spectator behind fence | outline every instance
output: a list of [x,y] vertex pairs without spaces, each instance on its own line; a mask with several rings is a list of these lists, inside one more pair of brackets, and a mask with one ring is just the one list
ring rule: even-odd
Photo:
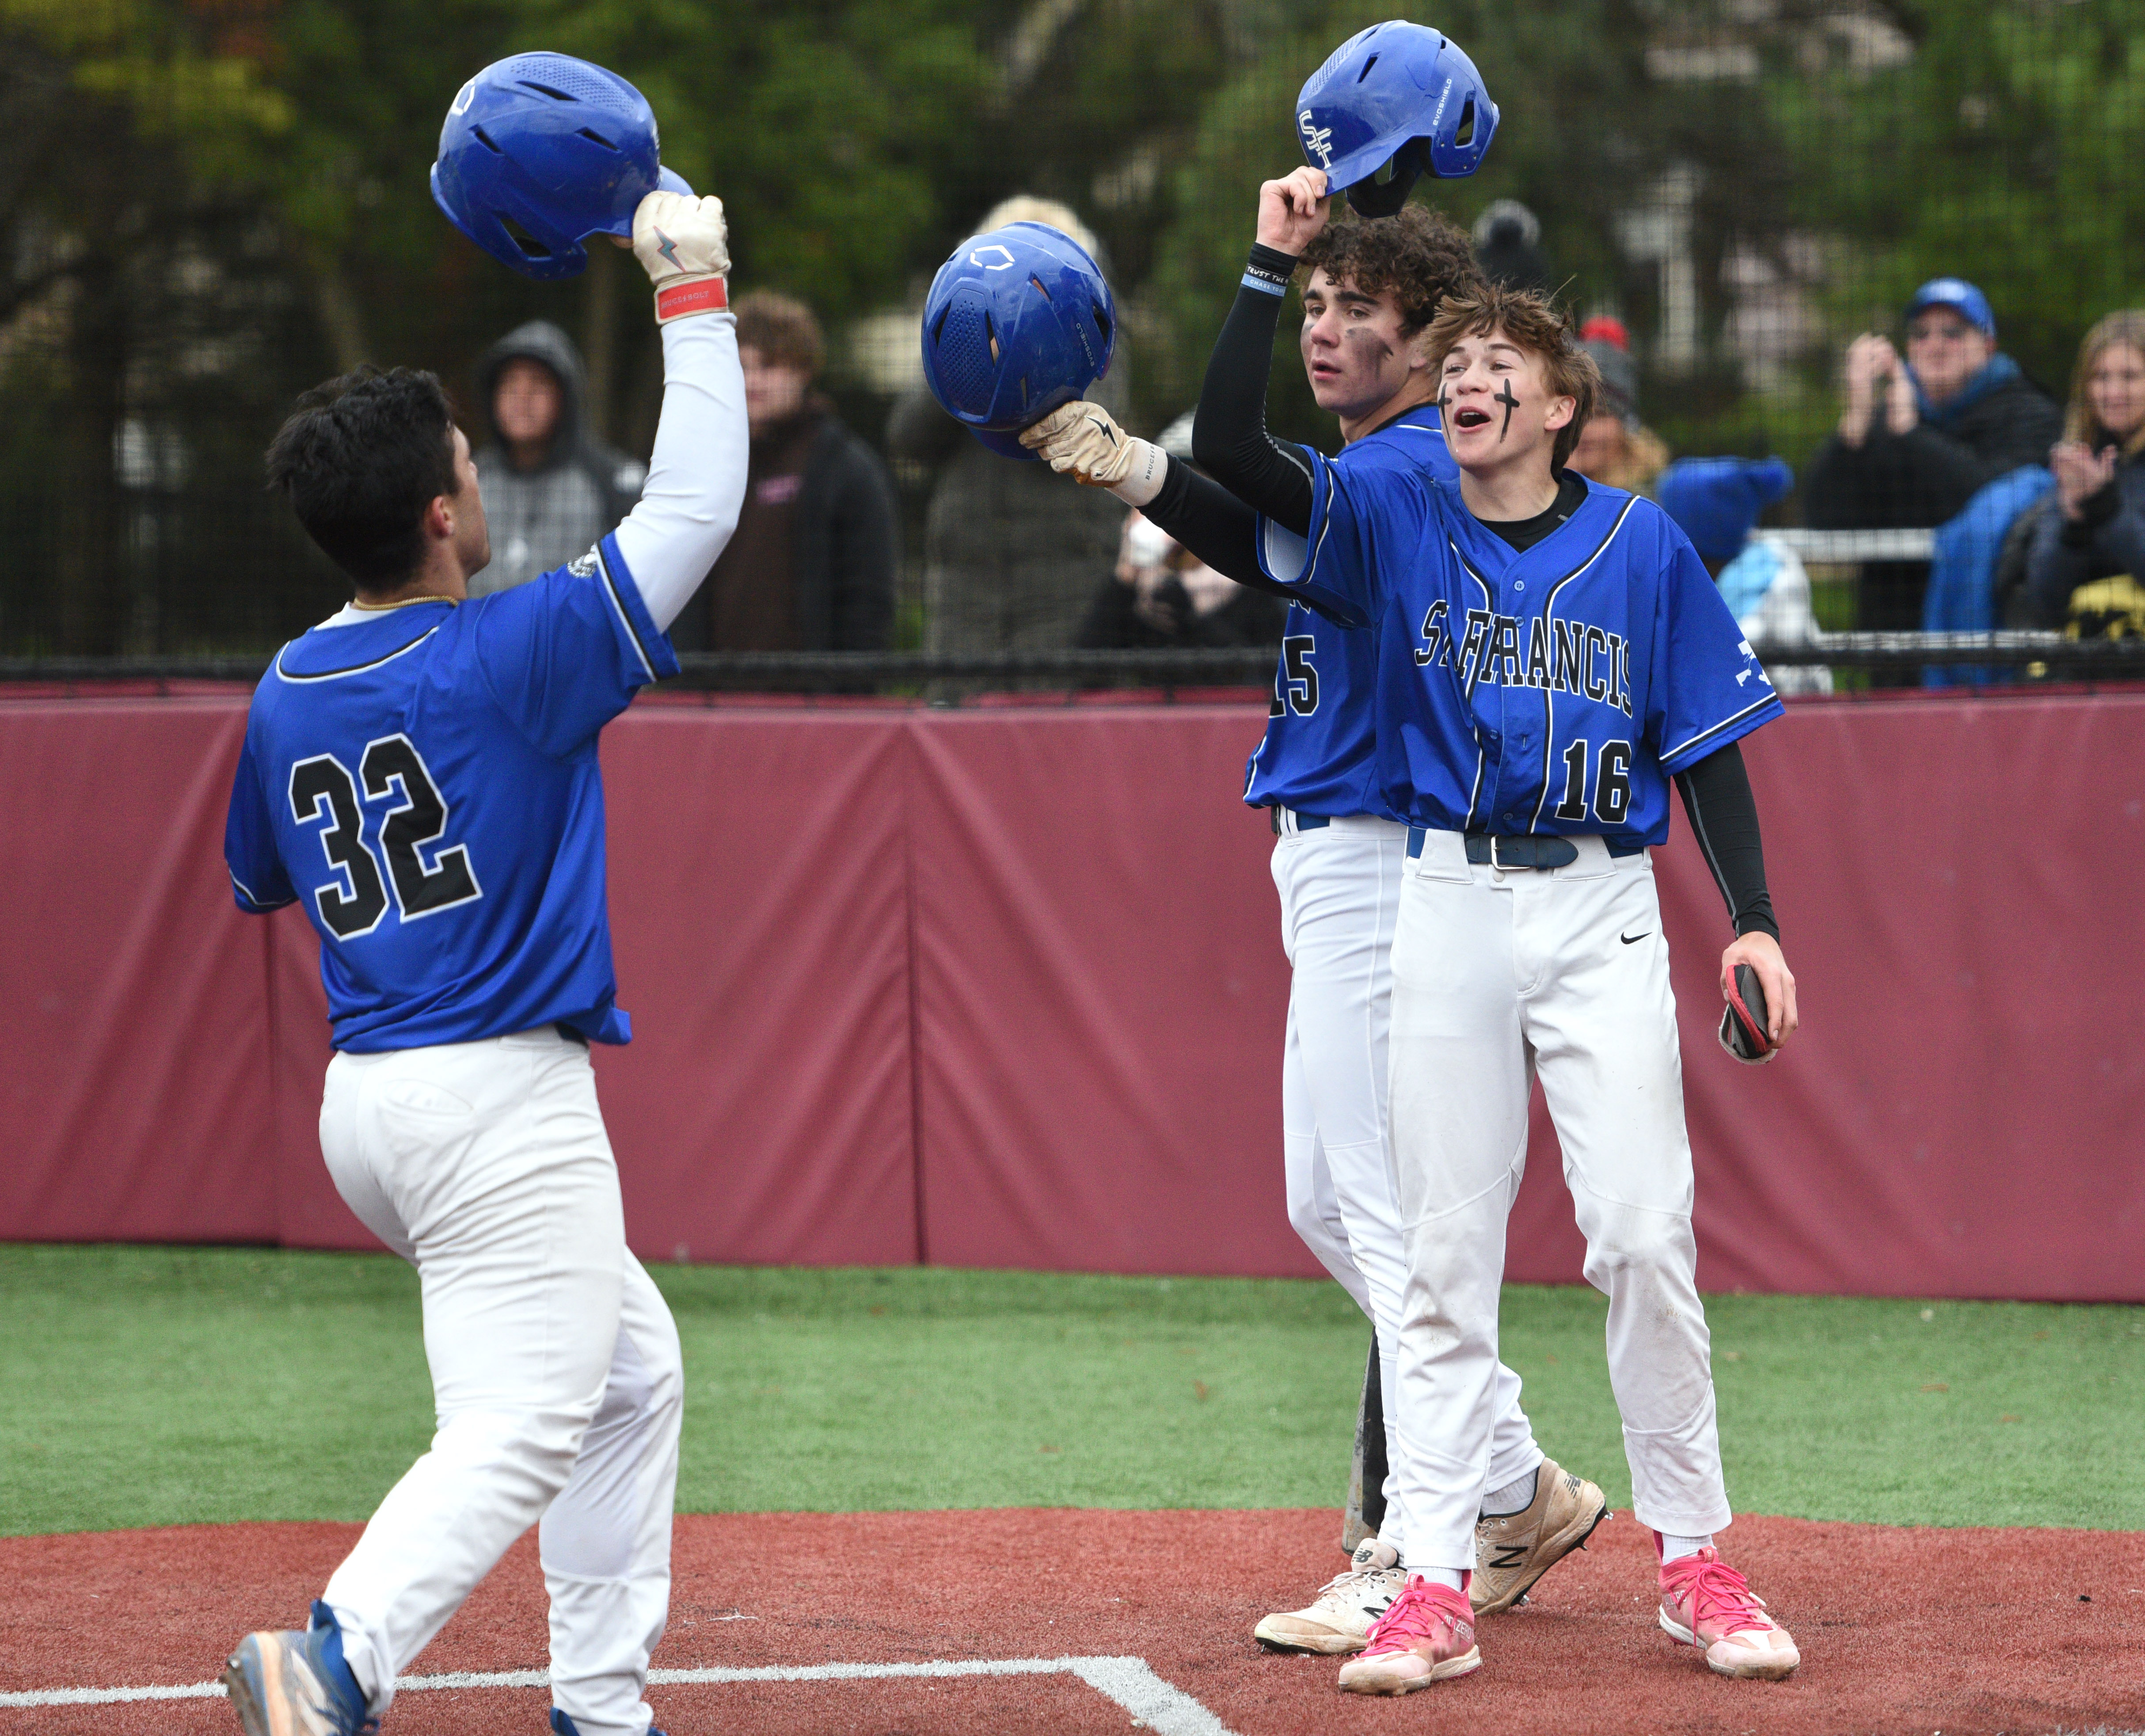
[[1628,332],[1620,321],[1602,316],[1589,319],[1580,329],[1581,346],[1595,361],[1601,376],[1594,410],[1583,429],[1566,467],[1605,485],[1640,494],[1650,493],[1670,458],[1665,443],[1641,423],[1638,413],[1636,369],[1630,353]]
[[[1981,291],[1957,278],[1938,278],[1921,286],[1906,308],[1906,353],[1904,361],[1889,337],[1868,332],[1855,339],[1845,354],[1843,408],[1837,431],[1820,449],[1806,481],[1804,510],[1813,527],[1841,529],[1933,528],[1953,518],[1983,485],[2018,468],[2041,464],[2061,429],[2061,410],[1997,346],[1996,323]],[[1927,563],[1865,563],[1858,594],[1858,624],[1867,630],[1912,630],[1921,627]]]
[[1552,293],[1552,267],[1540,245],[1540,221],[1530,209],[1515,199],[1505,198],[1494,201],[1478,217],[1471,231],[1479,267],[1489,281],[1508,288],[1533,291],[1545,296]]
[[[1787,496],[1794,486],[1793,471],[1778,457],[1760,461],[1732,458],[1680,459],[1669,465],[1659,480],[1660,505],[1689,536],[1748,640],[1779,644],[1805,644],[1817,633],[1808,576],[1797,554],[1783,544],[1752,533],[1762,510]],[[1821,667],[1768,667],[1766,673],[1776,692],[1784,694],[1833,691],[1830,671]]]
[[467,582],[471,597],[510,589],[580,558],[625,515],[638,500],[646,472],[644,465],[594,440],[586,431],[585,371],[580,353],[563,329],[540,319],[518,326],[480,358],[475,373],[477,398],[490,425],[491,440],[474,458],[491,539],[492,560]]
[[1246,588],[1207,565],[1135,509],[1127,515],[1116,571],[1098,587],[1075,640],[1080,649],[1107,649],[1278,645],[1286,611],[1277,598]]
[[2039,624],[2067,629],[2076,637],[2145,634],[2145,310],[2127,310],[2106,316],[2089,331],[2079,351],[2063,440],[2049,454],[2057,490],[2036,515],[2025,576],[2033,614]]
[[[896,403],[888,424],[888,448],[896,458],[925,465],[936,473],[925,529],[924,644],[930,651],[973,654],[1072,648],[1101,576],[1112,571],[1119,545],[1123,509],[1104,489],[1065,488],[1046,465],[1012,460],[987,450],[920,388]],[[1070,236],[1107,269],[1093,236],[1068,206],[1024,196],[1008,199],[982,218],[977,234],[1017,220],[1043,222]],[[1120,341],[1111,371],[1087,395],[1120,418],[1125,414],[1125,345]]]
[[714,651],[884,650],[890,641],[901,538],[893,484],[877,454],[844,425],[814,384],[824,361],[824,334],[809,306],[784,295],[755,290],[737,301],[735,313],[750,435],[747,490],[736,532],[670,636],[677,649]]

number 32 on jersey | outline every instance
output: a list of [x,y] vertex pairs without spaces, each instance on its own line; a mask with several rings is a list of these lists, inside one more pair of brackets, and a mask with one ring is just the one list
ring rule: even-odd
[[[356,778],[333,753],[301,759],[291,767],[288,793],[293,821],[301,828],[316,825],[326,859],[340,878],[312,888],[322,923],[341,942],[358,938],[378,928],[392,903],[406,923],[482,898],[466,845],[440,848],[450,813],[420,752],[406,735],[398,733],[367,743]],[[368,843],[361,785],[366,798],[377,803],[392,798]]]

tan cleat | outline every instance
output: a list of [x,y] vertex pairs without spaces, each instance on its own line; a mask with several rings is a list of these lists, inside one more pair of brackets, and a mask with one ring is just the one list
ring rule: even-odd
[[1374,1629],[1364,1650],[1341,1668],[1337,1683],[1342,1691],[1365,1694],[1402,1695],[1478,1669],[1481,1662],[1467,1598],[1459,1590],[1417,1577],[1411,1579]]
[[1477,1616],[1500,1614],[1513,1607],[1550,1568],[1576,1548],[1583,1547],[1596,1527],[1608,1516],[1609,1509],[1601,1489],[1545,1458],[1538,1470],[1535,1498],[1528,1507],[1514,1514],[1481,1516],[1476,1528],[1476,1562],[1470,1588],[1470,1601]]
[[1751,1592],[1742,1574],[1722,1563],[1716,1549],[1709,1546],[1660,1568],[1660,1624],[1674,1639],[1703,1649],[1708,1665],[1715,1674],[1734,1678],[1783,1680],[1797,1669],[1800,1657],[1790,1634],[1766,1614],[1764,1601]]
[[1313,1604],[1302,1610],[1267,1615],[1254,1628],[1254,1639],[1273,1649],[1337,1655],[1359,1652],[1366,1643],[1371,1629],[1402,1590],[1406,1578],[1392,1548],[1371,1536],[1359,1544],[1351,1559],[1351,1567],[1323,1585]]

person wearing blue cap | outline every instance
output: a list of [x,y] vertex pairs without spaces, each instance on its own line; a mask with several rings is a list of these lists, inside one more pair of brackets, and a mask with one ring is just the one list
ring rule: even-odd
[[[1721,457],[1678,460],[1664,470],[1655,490],[1660,504],[1690,539],[1747,639],[1778,644],[1806,641],[1817,632],[1808,577],[1799,555],[1784,544],[1752,534],[1760,513],[1792,491],[1794,479],[1789,465],[1777,457],[1760,460]],[[1824,668],[1786,667],[1765,671],[1777,693],[1832,692],[1830,672]]]
[[[1836,432],[1819,450],[1805,483],[1805,515],[1814,528],[1933,528],[1953,517],[1984,485],[2021,466],[2040,464],[2062,431],[2062,413],[2056,402],[1998,348],[1996,321],[1984,294],[1958,277],[1938,277],[1922,285],[1905,308],[1905,356],[1883,334],[1864,333],[1848,346],[1844,372],[1844,405]],[[1911,629],[1919,627],[1928,566],[1918,562],[1865,565],[1859,589],[1857,624],[1867,629]]]

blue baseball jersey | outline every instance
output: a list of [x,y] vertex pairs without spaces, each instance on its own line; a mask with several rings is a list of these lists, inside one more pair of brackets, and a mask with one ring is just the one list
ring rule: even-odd
[[[1376,647],[1373,633],[1341,627],[1301,603],[1290,602],[1267,731],[1247,764],[1244,800],[1252,806],[1279,805],[1328,818],[1367,814],[1392,818],[1381,792],[1376,753]],[[1393,470],[1416,470],[1449,481],[1458,477],[1434,406],[1425,404],[1349,445],[1332,460],[1303,447],[1315,477],[1322,470],[1366,478]],[[1300,576],[1306,564],[1306,540],[1262,517],[1257,531],[1262,570],[1283,582]]]
[[611,536],[588,556],[525,585],[463,603],[430,599],[314,629],[281,648],[253,698],[228,815],[225,851],[240,908],[257,913],[298,901],[318,932],[335,1047],[359,1053],[465,1042],[560,1023],[599,1042],[630,1041],[629,1018],[617,1005],[607,911],[604,803],[598,734],[644,684],[678,670],[675,655],[649,615]]
[[1672,775],[1780,714],[1778,698],[1689,540],[1654,502],[1589,481],[1585,500],[1558,529],[1522,553],[1473,517],[1452,485],[1396,466],[1361,472],[1319,461],[1306,565],[1296,588],[1341,621],[1376,625],[1377,776],[1383,803],[1407,823],[1441,830],[1600,835],[1615,848],[1665,843]]

